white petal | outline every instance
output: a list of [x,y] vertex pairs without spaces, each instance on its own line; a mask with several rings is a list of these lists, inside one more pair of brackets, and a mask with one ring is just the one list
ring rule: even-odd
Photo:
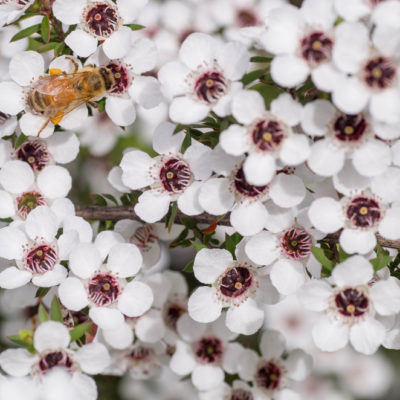
[[37,351],[42,352],[46,350],[62,348],[67,348],[70,342],[70,335],[67,327],[62,324],[63,323],[52,321],[46,321],[39,325],[35,332],[34,337],[34,346]]
[[234,342],[232,343],[227,343],[224,349],[224,353],[221,362],[223,368],[227,373],[232,374],[236,374],[238,371],[238,365],[240,364],[242,357],[242,353],[244,349],[242,345],[238,343]]
[[155,189],[146,191],[139,197],[139,201],[134,208],[137,215],[143,220],[149,223],[152,223],[158,221],[166,215],[169,209],[170,199],[169,195],[163,194],[159,194]]
[[3,351],[0,355],[0,366],[6,373],[10,375],[19,377],[29,375],[34,364],[37,358],[25,349],[10,349]]
[[150,109],[155,107],[160,104],[163,98],[160,88],[160,83],[156,78],[147,76],[136,76],[129,88],[129,93],[132,98],[135,102],[139,104],[146,109]]
[[23,133],[28,136],[32,136],[36,137],[40,133],[40,138],[46,138],[52,135],[54,131],[54,126],[50,121],[49,123],[47,118],[37,115],[35,115],[29,112],[25,112],[27,113],[23,114],[19,121],[20,128]]
[[275,174],[275,160],[272,156],[268,154],[256,153],[251,153],[246,159],[243,165],[243,169],[247,182],[254,185],[259,186],[268,184],[272,179]]
[[234,202],[234,197],[230,190],[230,182],[228,179],[218,178],[212,178],[203,184],[199,196],[199,200],[200,204],[204,209],[207,213],[214,215],[221,215],[228,211],[232,206]]
[[180,210],[185,214],[190,216],[192,215],[196,215],[200,214],[204,211],[199,202],[199,194],[202,187],[202,182],[193,182],[189,187],[185,189],[184,193],[179,197],[177,201],[179,210]]
[[90,343],[78,348],[80,349],[74,353],[74,358],[78,363],[83,372],[90,374],[98,374],[102,372],[110,363],[111,359],[109,354],[106,348],[103,344],[99,343]]
[[151,157],[146,153],[139,150],[133,150],[124,154],[120,165],[122,169],[122,180],[125,185],[134,190],[142,188],[147,186],[151,184],[153,180],[150,175],[149,170],[154,163]]
[[294,87],[304,82],[307,78],[309,74],[309,68],[306,62],[302,59],[292,55],[282,55],[274,58],[271,64],[271,76],[274,81],[278,84],[285,87]]
[[296,125],[300,122],[301,116],[302,108],[301,104],[297,101],[293,99],[291,95],[287,93],[283,93],[271,102],[271,112],[281,120],[290,126]]
[[233,124],[221,133],[220,138],[220,144],[226,153],[234,155],[240,155],[247,151],[249,146],[247,140],[246,130],[244,127],[234,124]]
[[81,243],[71,252],[69,260],[69,266],[72,272],[78,276],[82,278],[88,278],[101,266],[102,260],[100,255],[97,249],[93,244],[89,243]]
[[198,288],[193,292],[188,301],[188,311],[190,316],[196,321],[204,323],[215,321],[221,314],[222,306],[217,300],[216,297],[215,289],[208,287],[203,286]]
[[294,208],[282,208],[277,206],[274,202],[270,201],[265,204],[267,213],[267,217],[264,226],[266,229],[274,233],[277,233],[289,228],[289,227],[293,225],[295,216],[296,216],[296,212]]
[[172,121],[185,124],[189,124],[201,121],[203,119],[206,117],[209,111],[209,107],[201,102],[193,100],[192,98],[182,96],[174,99],[170,104],[169,115]]
[[154,150],[160,154],[165,154],[172,153],[174,154],[179,153],[182,145],[182,143],[185,137],[185,132],[181,131],[175,134],[174,132],[176,125],[169,122],[163,122],[158,125],[154,131],[152,138],[152,143]]
[[22,88],[14,82],[3,81],[5,82],[0,82],[0,111],[8,114],[15,115],[17,114],[25,108],[25,104],[23,92]]
[[310,373],[312,369],[313,365],[313,358],[301,349],[297,349],[290,352],[288,357],[285,361],[286,366],[288,370],[288,377],[296,381],[301,381],[305,379]]
[[335,0],[335,8],[338,14],[346,20],[353,22],[361,19],[365,16],[369,14],[370,10],[370,6],[363,1],[354,1],[350,2],[347,0]]
[[160,311],[152,309],[146,313],[139,318],[135,326],[135,333],[138,338],[144,342],[149,343],[155,343],[164,338],[165,332],[165,325]]
[[192,382],[195,387],[199,390],[210,390],[216,387],[221,384],[224,380],[224,374],[221,368],[217,366],[209,365],[199,365],[192,371]]
[[26,51],[15,55],[11,60],[9,67],[9,72],[12,79],[22,86],[27,86],[44,73],[44,62],[43,58],[39,53],[32,51]]
[[397,222],[400,221],[400,207],[394,207],[387,210],[383,219],[379,225],[379,232],[384,238],[392,240],[396,240],[400,239],[400,224]]
[[393,277],[388,278],[390,279],[378,281],[371,286],[369,295],[372,301],[375,309],[379,314],[384,315],[390,315],[398,313],[400,309],[400,288],[398,284],[398,280]]
[[107,57],[111,59],[116,59],[124,57],[127,53],[130,45],[131,40],[132,30],[128,27],[122,26],[108,38],[104,41],[103,46],[103,50]]
[[193,354],[193,349],[185,343],[179,340],[176,344],[176,350],[171,358],[169,366],[174,373],[183,376],[191,373],[197,364]]
[[130,0],[117,0],[117,5],[119,13],[123,18],[125,24],[126,23],[130,23],[134,21],[137,17],[138,16],[140,11],[144,8],[147,3],[148,0],[138,0],[134,2]]
[[70,162],[74,160],[78,154],[79,150],[79,141],[77,137],[74,133],[70,132],[55,132],[47,141],[48,148],[51,154],[57,163],[65,164]]
[[339,238],[339,242],[345,252],[349,254],[357,253],[362,254],[366,254],[370,252],[375,247],[376,243],[376,238],[374,233],[370,231],[363,231],[352,229],[344,229],[341,233]]
[[253,334],[258,331],[261,327],[263,323],[264,319],[264,312],[257,304],[253,299],[249,298],[245,302],[241,303],[238,307],[230,307],[227,312],[226,319],[226,326],[233,332],[245,335],[249,335]]
[[81,57],[87,57],[94,53],[97,47],[97,41],[94,37],[80,29],[76,29],[69,34],[65,39],[65,42],[73,51],[77,55]]
[[112,329],[101,331],[105,341],[112,347],[116,349],[123,349],[127,348],[132,344],[134,337],[132,327],[126,323],[123,323]]
[[241,361],[238,365],[238,373],[241,379],[248,381],[252,380],[256,372],[257,364],[259,360],[259,355],[255,351],[246,348],[241,355]]
[[92,307],[89,311],[89,316],[93,321],[98,326],[103,329],[114,329],[123,323],[124,319],[122,314],[119,310],[114,308],[100,307]]
[[129,126],[135,121],[136,117],[136,111],[133,102],[130,98],[117,97],[113,96],[109,96],[106,101],[105,109],[107,114],[110,118],[116,125],[123,126]]
[[389,146],[384,143],[384,142],[376,140],[371,140],[359,149],[353,153],[353,164],[356,170],[362,175],[370,177],[381,175],[385,170],[391,163],[391,154]]
[[6,289],[14,289],[23,286],[28,283],[31,279],[32,275],[30,272],[21,270],[13,266],[12,266],[3,270],[0,274],[0,287]]
[[52,199],[63,197],[67,195],[70,190],[72,186],[72,179],[67,169],[63,167],[54,165],[48,165],[40,172],[37,178],[37,183],[39,188],[44,195],[49,198]]
[[121,244],[116,244],[112,247],[108,257],[107,265],[111,272],[118,275],[121,278],[131,277],[137,273],[141,267],[143,260],[142,256],[139,250],[135,245],[128,243],[119,243]]
[[348,114],[356,114],[360,112],[365,108],[367,104],[369,99],[369,95],[368,91],[362,84],[359,80],[353,77],[343,77],[339,79],[338,78],[338,82],[334,89],[332,96],[332,100],[335,105],[342,111]]
[[142,282],[134,280],[126,285],[118,301],[118,307],[120,311],[129,317],[137,317],[143,314],[150,309],[153,302],[153,293],[150,287],[146,284]]
[[230,218],[231,225],[243,236],[247,236],[255,234],[261,231],[265,225],[268,218],[268,215],[264,205],[259,202],[254,202],[254,203],[238,205],[231,213]]
[[333,280],[337,286],[353,286],[366,284],[372,279],[373,275],[373,270],[372,266],[369,261],[365,258],[359,255],[355,255],[348,258],[343,262],[337,265],[332,272],[332,276]]
[[275,330],[265,330],[262,335],[259,346],[262,355],[264,359],[268,360],[274,358],[280,358],[284,352],[286,347],[285,337],[279,332]]
[[216,55],[217,62],[222,68],[226,77],[231,80],[237,80],[241,79],[246,72],[249,66],[249,61],[250,57],[247,49],[242,43],[236,42],[229,42],[220,47]]
[[296,206],[302,202],[306,194],[306,190],[303,182],[300,178],[295,175],[278,174],[271,183],[270,187],[269,194],[274,203],[281,207],[287,208]]
[[177,331],[181,338],[188,342],[195,342],[201,339],[201,338],[205,333],[207,325],[194,321],[186,312],[178,319],[176,327],[177,327]]
[[[98,251],[99,251],[100,255],[103,260],[109,255],[110,251],[114,246],[125,242],[126,241],[120,233],[112,231],[101,231],[96,237],[94,243]],[[110,267],[109,263],[108,259],[108,267]],[[129,241],[130,237],[126,239]]]
[[23,256],[23,246],[26,246],[27,239],[24,233],[19,229],[14,228],[10,227],[5,227],[0,230],[0,257],[10,260],[15,259],[21,260]]
[[232,113],[236,120],[244,124],[250,124],[256,119],[262,116],[265,112],[265,105],[264,101],[262,97],[257,91],[249,90],[244,90],[239,92],[233,97],[232,104]]
[[347,159],[341,171],[333,177],[333,183],[336,190],[341,193],[347,196],[351,196],[355,191],[361,191],[365,189],[369,186],[370,180],[369,178],[362,175],[357,172],[351,160]]
[[302,287],[298,293],[298,297],[301,303],[308,309],[314,311],[323,311],[328,307],[329,303],[329,299],[332,295],[333,291],[330,285],[324,281],[313,280]]
[[297,165],[307,160],[309,156],[311,151],[310,147],[309,140],[305,135],[293,134],[284,141],[280,153],[280,158],[282,162],[286,165],[292,166]]
[[344,325],[332,318],[326,315],[322,315],[313,327],[312,331],[312,335],[314,342],[319,349],[330,352],[339,350],[347,345],[349,337],[349,329],[347,325]]
[[204,33],[197,32],[188,36],[182,44],[179,53],[180,58],[189,68],[194,70],[205,62],[209,65],[213,63],[216,50],[216,42],[214,38]]
[[161,83],[166,95],[171,97],[184,94],[189,90],[188,84],[186,79],[190,72],[190,69],[186,65],[179,61],[174,61],[167,63],[161,67],[158,73],[158,78]]
[[343,227],[344,222],[344,218],[341,205],[340,203],[332,198],[328,197],[322,197],[314,200],[310,207],[308,211],[308,215],[310,220],[314,227],[321,231],[325,233],[330,233],[334,232]]
[[130,65],[133,70],[135,74],[141,74],[148,71],[152,70],[155,66],[157,61],[157,47],[153,41],[145,37],[140,37],[130,46],[128,54],[124,58],[124,62]]
[[7,191],[1,190],[0,191],[0,218],[6,218],[13,217],[15,214],[14,201],[12,196]]
[[81,217],[73,216],[69,216],[63,220],[63,229],[64,233],[70,231],[74,231],[78,233],[80,242],[85,243],[91,242],[93,234],[92,226],[85,220]]
[[30,238],[34,240],[38,237],[43,239],[48,242],[51,242],[55,237],[57,233],[58,227],[58,220],[56,215],[46,206],[39,206],[32,210],[29,214],[26,220],[25,229],[27,234]]
[[88,298],[85,289],[81,280],[77,278],[73,277],[69,277],[61,283],[58,289],[58,294],[61,302],[64,306],[70,310],[75,311],[79,311],[88,305]]
[[355,350],[361,353],[368,355],[375,353],[380,345],[381,345],[385,335],[385,329],[383,325],[378,321],[370,317],[366,317],[365,320],[354,325],[350,330],[350,340]]
[[288,260],[283,259],[278,261],[273,265],[270,273],[270,277],[273,284],[278,290],[281,294],[288,295],[294,293],[303,285],[306,279],[306,275],[303,264],[300,261]]
[[68,272],[66,268],[60,264],[56,264],[53,270],[47,272],[43,274],[34,275],[32,279],[32,283],[37,286],[42,287],[49,287],[56,286],[66,279]]
[[385,122],[391,124],[398,124],[400,121],[399,113],[400,107],[400,97],[397,88],[392,88],[379,93],[374,94],[371,98],[369,108],[372,116],[379,121]]
[[82,13],[83,8],[85,3],[84,0],[71,0],[67,1],[55,1],[53,5],[53,12],[56,18],[65,24],[71,25],[79,23]]
[[311,147],[311,152],[308,158],[308,165],[313,172],[321,176],[330,176],[334,175],[339,172],[342,168],[344,163],[345,158],[345,154],[343,150],[335,147],[327,140],[325,139],[315,142]]
[[334,0],[328,0],[322,2],[318,0],[305,0],[300,8],[302,15],[309,25],[317,25],[327,29],[331,28],[334,23],[336,19],[336,14],[334,10]]
[[373,193],[378,195],[382,200],[388,203],[395,201],[400,201],[400,168],[390,167],[380,176],[374,178],[371,183],[371,189]]
[[195,276],[200,282],[209,284],[214,283],[219,276],[233,263],[233,259],[231,253],[224,249],[201,249],[196,255],[194,260],[193,271]]
[[260,265],[269,265],[279,256],[280,252],[279,241],[277,237],[271,233],[267,231],[263,231],[253,236],[246,242],[245,247],[245,251],[248,257],[254,262]]
[[22,161],[16,160],[12,160],[4,164],[0,171],[0,183],[4,189],[9,192],[17,194],[21,193],[25,191],[31,187],[34,181],[34,176],[33,172],[28,163]]

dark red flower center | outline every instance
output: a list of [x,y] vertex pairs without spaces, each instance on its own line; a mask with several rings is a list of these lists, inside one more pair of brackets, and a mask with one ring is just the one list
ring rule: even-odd
[[111,71],[113,75],[115,83],[111,90],[110,94],[121,94],[126,92],[132,81],[131,76],[128,70],[124,65],[115,63],[109,63],[107,66]]
[[116,301],[120,294],[120,289],[118,281],[115,277],[110,274],[103,273],[99,273],[92,277],[89,282],[88,287],[88,296],[90,300],[97,305],[102,307],[107,306],[111,304]]
[[158,239],[154,231],[154,228],[150,225],[145,225],[136,229],[134,235],[130,238],[130,242],[138,247],[143,251],[148,251],[150,248],[149,244],[154,242]]
[[33,273],[41,274],[52,270],[56,264],[58,260],[58,255],[56,250],[52,247],[45,244],[43,244],[28,251],[25,257],[25,266],[27,270]]
[[221,341],[217,338],[213,337],[205,337],[195,344],[195,354],[197,358],[201,363],[210,364],[218,362],[221,358],[223,354],[223,345]]
[[236,18],[236,24],[240,27],[248,27],[257,25],[259,21],[257,16],[253,9],[243,8],[238,10],[237,9]]
[[17,206],[17,214],[24,220],[30,212],[38,206],[47,205],[47,202],[43,195],[36,191],[31,191],[29,192],[25,192],[16,198]]
[[263,364],[257,369],[255,377],[255,381],[258,386],[269,391],[277,390],[280,387],[283,373],[281,367],[276,363],[272,361],[268,361]]
[[106,3],[95,3],[95,5],[89,9],[86,13],[85,18],[86,25],[91,33],[92,33],[96,36],[103,38],[107,38],[118,29],[119,20],[119,16],[115,8],[110,5]]
[[194,87],[194,91],[199,100],[205,103],[210,104],[217,102],[227,91],[228,83],[224,76],[220,72],[216,71],[210,71],[204,73],[199,77],[195,83]]
[[355,227],[360,228],[371,228],[377,225],[380,221],[382,217],[382,214],[379,203],[375,199],[363,196],[359,196],[352,199],[347,206],[346,215],[351,224]]
[[265,152],[270,152],[276,150],[282,143],[286,135],[284,127],[282,125],[279,121],[271,119],[264,119],[257,122],[254,126],[251,133],[253,142],[258,149]]
[[334,137],[341,142],[350,143],[356,143],[360,141],[364,136],[367,131],[368,125],[364,117],[360,114],[355,115],[341,114],[334,122],[333,128],[334,130]]
[[386,89],[392,85],[396,77],[396,64],[391,60],[383,56],[379,56],[369,60],[366,64],[363,71],[363,75],[365,83],[372,89]]
[[305,37],[301,41],[301,53],[303,57],[309,64],[314,66],[326,61],[330,59],[332,51],[333,46],[333,42],[324,32],[320,32],[316,31],[318,32],[313,32]]
[[251,197],[253,198],[263,194],[268,187],[268,185],[260,186],[256,186],[249,183],[247,181],[245,177],[244,172],[242,167],[240,167],[236,173],[235,177],[234,178],[234,185],[237,192],[242,195],[247,197]]
[[286,256],[295,260],[302,259],[308,257],[311,253],[312,239],[309,233],[303,229],[297,228],[291,228],[286,230],[281,237],[280,242],[281,247],[284,252]]
[[154,350],[150,348],[142,346],[138,346],[134,348],[133,348],[129,354],[129,358],[136,364],[148,362],[154,358]]
[[348,288],[338,293],[335,297],[335,304],[339,313],[347,317],[360,317],[368,311],[369,304],[369,300],[362,291],[355,288]]
[[56,350],[58,351],[53,351],[46,354],[42,356],[39,362],[39,368],[42,373],[46,373],[46,372],[55,367],[64,367],[71,371],[74,364],[73,360],[71,358],[65,351],[61,350]]
[[247,267],[241,266],[235,266],[224,273],[220,281],[220,290],[223,295],[228,297],[235,298],[240,296],[246,292],[252,285],[253,281],[253,276]]
[[16,151],[16,155],[19,160],[27,162],[35,172],[39,172],[49,163],[50,159],[49,153],[47,147],[44,143],[37,141],[27,141],[20,146]]
[[185,313],[187,312],[187,309],[182,305],[176,302],[171,302],[167,303],[164,309],[164,320],[167,326],[175,330],[176,328],[177,322],[180,317]]
[[243,389],[235,389],[231,392],[231,397],[230,395],[229,400],[253,400],[254,398],[251,392],[247,390]]
[[171,158],[161,167],[159,177],[160,177],[161,183],[166,191],[172,193],[178,193],[183,192],[186,188],[191,182],[192,177],[192,173],[189,166],[185,161],[175,158]]

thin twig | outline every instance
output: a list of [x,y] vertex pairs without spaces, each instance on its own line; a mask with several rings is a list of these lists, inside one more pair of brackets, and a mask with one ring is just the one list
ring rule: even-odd
[[[123,219],[142,220],[135,214],[133,206],[76,206],[76,214],[88,220],[111,221],[117,221]],[[400,241],[386,239],[377,234],[377,242],[383,247],[396,249],[400,249]],[[209,225],[216,221],[217,217],[205,213],[193,217],[191,217],[199,223]],[[230,222],[229,215],[227,215],[218,220],[218,224],[224,226],[230,226]],[[326,236],[326,241],[338,241],[340,232],[336,232]],[[178,211],[177,216],[177,221],[178,223],[181,217],[186,215]],[[163,218],[162,222],[166,222]]]

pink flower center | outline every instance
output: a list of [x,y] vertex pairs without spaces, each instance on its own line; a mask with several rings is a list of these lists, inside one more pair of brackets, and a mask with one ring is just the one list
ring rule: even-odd
[[255,198],[265,193],[269,185],[259,186],[255,186],[247,182],[244,174],[243,167],[240,167],[236,173],[234,177],[234,186],[237,192],[242,195],[251,198]]
[[128,357],[135,363],[142,363],[147,362],[153,359],[154,357],[154,353],[153,349],[142,346],[137,346],[130,352]]
[[223,345],[221,341],[217,338],[213,337],[206,337],[203,338],[195,344],[195,354],[199,362],[206,364],[212,364],[218,362],[222,358],[223,352]]
[[350,200],[349,204],[347,206],[346,211],[346,215],[349,221],[354,227],[361,228],[370,228],[374,227],[379,223],[383,216],[378,201],[372,198],[362,196],[358,196]]
[[324,32],[320,32],[316,31],[318,32],[313,32],[302,39],[300,44],[301,48],[301,55],[310,65],[315,66],[320,64],[330,59],[332,51],[333,46],[333,42]]
[[42,356],[38,364],[39,369],[41,373],[45,373],[55,367],[65,367],[69,372],[74,368],[74,363],[70,356],[63,350],[58,350],[56,351],[52,351],[47,353]]
[[255,124],[251,132],[252,139],[255,146],[260,150],[264,152],[270,152],[274,151],[279,148],[283,141],[286,135],[285,129],[279,121],[271,119],[264,119],[255,123]]
[[131,84],[132,79],[130,74],[128,70],[124,65],[115,63],[111,63],[106,66],[111,70],[114,78],[114,85],[111,90],[110,94],[120,94],[125,93],[128,88]]
[[167,326],[173,329],[174,331],[176,328],[177,322],[180,317],[185,313],[187,312],[187,309],[182,305],[176,302],[169,302],[171,303],[167,303],[166,307],[164,309],[164,320]]
[[216,102],[225,94],[227,90],[228,84],[224,76],[220,72],[216,71],[209,71],[204,73],[199,77],[195,83],[194,87],[194,91],[199,100],[207,104],[212,104]]
[[88,287],[88,296],[91,301],[97,305],[102,307],[107,306],[115,302],[119,296],[121,291],[119,285],[117,278],[116,278],[110,274],[103,273],[99,273],[92,277],[89,282]]
[[43,205],[47,205],[47,201],[39,192],[35,191],[31,191],[29,192],[25,192],[16,198],[17,206],[17,214],[24,220],[30,212],[37,207]]
[[346,317],[359,317],[363,315],[368,311],[369,305],[369,300],[362,291],[355,288],[348,288],[336,294],[334,301],[338,312],[342,315]]
[[302,259],[308,257],[311,253],[312,239],[309,233],[303,229],[297,228],[291,228],[286,230],[281,237],[280,242],[281,247],[286,256],[295,260]]
[[236,24],[240,27],[248,27],[257,25],[259,21],[257,16],[253,9],[247,9],[243,8],[238,10],[237,9],[236,18]]
[[394,82],[396,78],[396,64],[391,60],[383,56],[379,56],[369,60],[366,64],[363,71],[363,76],[364,80],[368,87],[372,89],[377,89],[381,90],[390,87]]
[[174,193],[179,193],[184,191],[188,187],[191,182],[192,178],[192,173],[189,166],[185,161],[175,158],[171,158],[163,164],[160,170],[159,176],[161,183],[163,187],[167,192]]
[[231,392],[231,397],[230,395],[229,400],[253,400],[254,398],[251,392],[247,390],[243,389],[235,389]]
[[27,162],[35,172],[41,171],[45,166],[49,164],[50,156],[46,145],[39,141],[27,141],[20,146],[16,151],[16,155],[19,160]]
[[262,364],[257,370],[255,377],[255,381],[258,386],[268,391],[273,391],[279,389],[282,382],[283,371],[280,366],[276,363],[272,361],[269,361]]
[[252,286],[253,280],[253,275],[247,267],[238,265],[226,271],[220,279],[219,286],[220,291],[224,296],[232,298],[236,298],[242,295]]
[[46,244],[42,244],[28,251],[25,257],[24,264],[26,269],[32,273],[41,274],[45,273],[52,270],[56,264],[58,260],[58,255],[56,250],[51,246]]
[[116,9],[107,3],[95,3],[95,5],[87,10],[84,17],[86,26],[91,33],[98,37],[103,38],[108,38],[112,34],[118,29],[119,21],[120,19]]

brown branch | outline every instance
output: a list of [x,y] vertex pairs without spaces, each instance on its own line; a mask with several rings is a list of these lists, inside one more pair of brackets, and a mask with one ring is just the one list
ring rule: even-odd
[[[141,220],[134,211],[134,206],[76,206],[76,214],[88,220],[111,221],[117,221],[123,219],[131,219],[141,221]],[[377,235],[377,242],[383,247],[391,248],[400,250],[400,241],[386,239],[379,235]],[[204,213],[193,217],[191,217],[199,223],[209,225],[217,220],[217,217]],[[229,215],[227,215],[218,220],[218,224],[224,226],[230,226],[230,222]],[[324,238],[328,241],[338,241],[340,232],[336,232],[328,235]],[[179,211],[177,212],[177,221],[179,221],[181,216],[187,216]],[[165,222],[165,217],[160,221]]]

